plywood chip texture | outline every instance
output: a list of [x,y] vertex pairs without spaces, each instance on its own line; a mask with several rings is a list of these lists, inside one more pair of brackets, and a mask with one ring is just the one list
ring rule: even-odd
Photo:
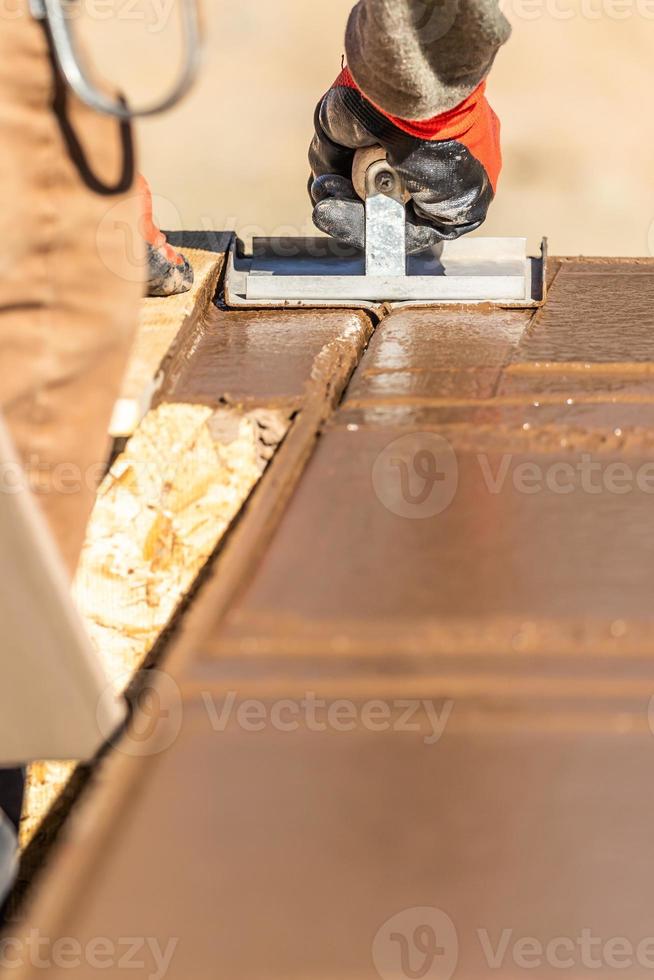
[[[200,405],[167,403],[148,413],[100,487],[74,586],[75,598],[117,691],[124,690],[158,638],[259,479],[267,463],[286,432],[290,421],[280,412],[265,410],[246,412],[228,408],[213,409]],[[32,837],[43,816],[71,774],[72,763],[41,763],[31,766],[22,838],[24,844]]]

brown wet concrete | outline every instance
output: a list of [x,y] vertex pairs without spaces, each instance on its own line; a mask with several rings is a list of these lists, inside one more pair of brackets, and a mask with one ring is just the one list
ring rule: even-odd
[[463,400],[458,404],[432,402],[422,403],[361,404],[341,410],[338,425],[379,426],[391,427],[411,424],[436,430],[448,440],[456,440],[458,449],[485,447],[527,451],[534,448],[558,452],[562,449],[573,451],[579,439],[585,448],[601,451],[622,451],[626,448],[647,450],[654,445],[654,403],[641,402],[573,401],[571,405],[564,391],[563,396],[541,401],[535,399],[526,404],[521,397],[497,397],[483,401]]
[[[654,387],[653,364],[644,360],[651,331],[649,301],[640,294],[653,280],[654,264],[563,263],[540,312],[401,310],[382,322],[306,473],[279,532],[239,605],[231,610],[225,628],[206,642],[207,655],[223,655],[234,641],[243,649],[261,648],[263,635],[278,650],[299,647],[295,636],[332,635],[333,643],[367,650],[366,635],[375,643],[383,630],[419,629],[435,654],[455,654],[462,624],[477,623],[479,636],[473,648],[497,653],[531,623],[530,648],[556,653],[550,646],[609,649],[642,653],[652,620],[649,585],[654,559],[654,535],[650,529]],[[576,328],[590,340],[583,361],[573,361],[582,349],[571,336],[575,302],[582,313]],[[553,364],[565,361],[565,371],[530,359],[536,350]],[[597,294],[602,300],[590,325],[584,317]],[[619,316],[620,289],[632,319]],[[423,478],[416,470],[422,452],[427,454]],[[654,681],[647,668],[644,685]]]
[[[434,475],[443,478],[423,502],[420,481],[407,474],[406,503],[396,484],[399,469],[390,462],[375,473],[376,461],[396,440],[408,437],[407,448],[398,443],[397,454],[430,452],[432,434],[435,454],[441,448],[438,428],[411,435],[405,429],[384,427],[354,432],[335,426],[322,439],[281,528],[241,606],[230,614],[229,622],[253,623],[260,612],[267,622],[278,618],[284,630],[293,619],[326,619],[338,629],[340,620],[412,620],[428,617],[441,622],[452,617],[549,617],[650,619],[651,574],[654,560],[654,529],[650,530],[654,498],[654,462],[646,457],[625,457],[617,452],[599,455],[583,470],[567,472],[580,462],[576,453],[537,453],[507,445],[506,457],[497,449],[480,457],[472,451],[458,452],[454,436],[450,443],[457,458],[444,455]],[[620,490],[620,461],[642,475],[643,490],[608,493],[603,487],[612,480]],[[284,547],[285,541],[303,542],[301,561],[296,547]],[[651,549],[642,545],[652,533]],[[551,470],[553,491],[546,484]]]
[[214,309],[189,344],[178,351],[167,371],[166,378],[158,397],[160,401],[196,403],[208,405],[245,402],[269,405],[281,401],[296,405],[300,403],[316,357],[329,344],[350,333],[355,334],[368,319],[358,312],[283,312],[272,314],[265,312],[239,312]]
[[[647,703],[654,692],[652,573],[654,569],[654,360],[649,357],[651,265],[564,262],[554,280],[549,303],[539,312],[404,310],[382,320],[339,406],[327,421],[273,536],[238,569],[238,585],[224,592],[231,565],[219,566],[198,602],[197,621],[168,661],[180,688],[159,688],[163,701],[150,756],[127,735],[83,841],[71,840],[67,865],[73,883],[43,896],[42,920],[55,935],[180,937],[167,977],[316,978],[495,977],[613,974],[616,936],[633,945],[623,977],[648,977],[647,942],[651,935],[654,745]],[[479,930],[495,950],[505,936],[506,954],[495,967],[485,954]],[[323,702],[322,728],[307,711],[307,694]],[[248,697],[262,700],[254,716],[232,714]],[[406,731],[398,717],[408,701],[418,728]],[[582,950],[584,929],[601,940],[590,955]],[[232,703],[231,724],[221,727],[220,708]],[[524,936],[541,943],[522,957]]]
[[[533,937],[544,946],[560,937],[570,937],[576,967],[582,954],[575,942],[586,929],[602,941],[592,947],[595,961],[608,941],[622,935],[635,945],[651,934],[651,867],[654,856],[651,820],[654,795],[651,736],[556,737],[540,734],[468,736],[446,734],[438,745],[424,743],[430,732],[376,732],[357,725],[350,732],[246,732],[234,722],[221,733],[212,730],[206,707],[200,700],[185,704],[184,725],[174,747],[131,774],[129,815],[107,840],[92,833],[88,843],[93,855],[86,881],[69,883],[73,893],[54,935],[73,935],[86,949],[95,937],[149,936],[164,950],[176,938],[167,980],[214,977],[369,980],[412,977],[398,968],[399,935],[413,952],[414,969],[426,961],[411,944],[418,928],[432,921],[437,929],[442,970],[431,975],[480,978],[522,976],[520,938]],[[614,970],[557,969],[556,962],[533,971],[539,977],[610,975]],[[478,930],[486,933],[494,951],[509,930],[499,968],[488,963]],[[142,978],[153,972],[152,958],[144,947],[138,956],[149,968],[130,973]],[[648,976],[645,969],[622,971],[623,976]],[[102,975],[117,979],[123,973],[110,967]],[[97,975],[87,967],[74,972],[86,978]],[[70,973],[63,968],[45,974],[63,978]]]
[[502,366],[509,361],[531,318],[531,313],[520,311],[507,311],[482,308],[479,312],[465,309],[439,312],[398,311],[385,321],[382,329],[373,339],[366,357],[348,391],[348,404],[410,400],[414,403],[424,400],[477,399],[492,397],[498,383]]
[[563,264],[551,288],[546,305],[536,316],[518,349],[516,361],[564,361],[602,363],[623,361],[651,363],[654,358],[654,263],[650,259],[636,262],[577,261]]
[[654,375],[651,371],[633,372],[625,370],[620,366],[609,372],[591,368],[583,371],[561,372],[555,370],[541,370],[538,365],[532,370],[521,370],[522,365],[513,365],[504,371],[497,390],[498,396],[516,400],[538,400],[542,402],[555,403],[577,400],[614,403],[621,402],[650,403],[654,392]]

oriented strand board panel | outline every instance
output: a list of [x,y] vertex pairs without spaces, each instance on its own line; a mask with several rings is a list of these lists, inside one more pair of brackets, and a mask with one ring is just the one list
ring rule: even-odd
[[[97,652],[107,680],[118,693],[124,691],[173,617],[180,604],[260,478],[290,424],[286,415],[262,409],[246,413],[224,408],[214,409],[200,405],[166,404],[148,413],[99,488],[74,584],[74,596],[87,630],[86,642]],[[45,814],[71,775],[73,764],[40,763],[30,766],[27,797],[21,829],[21,843],[26,844],[36,832]],[[107,725],[99,733],[95,723],[96,743],[112,731]],[[91,718],[96,719],[96,699],[92,699]]]
[[193,285],[188,292],[168,297],[145,297],[142,303],[140,320],[126,374],[110,425],[110,433],[114,438],[129,436],[148,409],[158,384],[163,380],[159,370],[181,332],[189,327],[195,317],[205,312],[215,294],[224,258],[223,254],[194,249],[185,249],[184,253],[193,267],[195,278]]
[[289,421],[275,412],[239,413],[231,409],[168,403],[150,411],[100,487],[75,582],[75,595],[89,625],[92,636],[118,689],[124,688],[168,622],[265,469],[268,460],[287,431]]

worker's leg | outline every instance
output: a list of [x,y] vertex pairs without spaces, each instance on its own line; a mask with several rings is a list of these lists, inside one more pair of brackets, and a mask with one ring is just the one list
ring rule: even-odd
[[0,405],[70,572],[75,568],[107,445],[107,426],[125,365],[135,324],[144,273],[143,244],[138,233],[138,195],[132,187],[133,166],[117,121],[94,113],[56,83],[45,34],[28,13],[28,0],[16,0],[0,6],[0,317]]

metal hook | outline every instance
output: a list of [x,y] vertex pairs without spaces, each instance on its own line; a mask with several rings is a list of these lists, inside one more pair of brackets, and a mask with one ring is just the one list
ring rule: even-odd
[[133,109],[103,93],[87,76],[63,7],[64,0],[29,0],[32,14],[36,19],[47,21],[50,29],[54,51],[60,68],[70,87],[83,102],[99,112],[125,120],[158,114],[174,106],[190,89],[197,76],[201,58],[201,38],[200,19],[197,0],[180,0],[182,7],[182,16],[186,37],[186,54],[182,72],[172,91],[157,104]]

